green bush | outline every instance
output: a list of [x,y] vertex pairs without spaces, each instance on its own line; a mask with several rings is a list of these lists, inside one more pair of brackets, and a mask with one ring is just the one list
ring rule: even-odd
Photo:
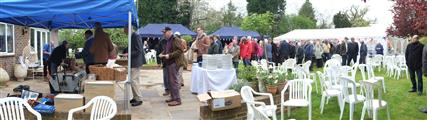
[[187,43],[191,41],[192,41],[192,37],[189,35],[185,35],[181,37],[183,38],[181,39],[184,39]]
[[420,42],[425,45],[427,45],[427,36],[422,37],[420,38]]

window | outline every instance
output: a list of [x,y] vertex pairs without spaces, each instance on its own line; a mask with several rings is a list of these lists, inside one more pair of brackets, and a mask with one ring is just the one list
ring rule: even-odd
[[0,23],[0,55],[5,54],[13,54],[15,45],[14,47],[15,42],[14,37],[14,26],[11,24]]

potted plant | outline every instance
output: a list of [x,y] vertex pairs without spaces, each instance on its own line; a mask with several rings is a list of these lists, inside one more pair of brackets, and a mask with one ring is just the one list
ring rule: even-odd
[[236,90],[234,91],[240,92],[240,91],[243,86],[248,86],[249,85],[247,81],[242,79],[238,79],[237,83],[231,86],[231,89]]
[[264,79],[266,85],[267,91],[268,92],[274,95],[277,93],[277,84],[278,78],[277,74],[273,73],[268,73],[267,77],[268,78]]
[[286,86],[287,80],[289,80],[288,77],[289,73],[286,73],[276,72],[277,76],[278,83],[277,84],[278,88],[278,92],[281,92],[284,88],[285,84]]
[[256,68],[251,66],[247,66],[249,67],[243,67],[239,70],[238,74],[238,78],[246,81],[249,86],[256,91],[258,91],[258,85],[256,77]]

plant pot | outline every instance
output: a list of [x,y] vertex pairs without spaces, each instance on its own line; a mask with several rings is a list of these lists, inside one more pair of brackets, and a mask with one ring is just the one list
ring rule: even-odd
[[281,92],[284,88],[287,83],[287,81],[283,81],[283,82],[278,83],[277,87],[278,85],[278,92]]
[[24,80],[27,76],[27,68],[26,68],[19,64],[15,64],[14,69],[14,75],[17,79],[17,81],[24,81]]
[[267,92],[268,92],[274,95],[277,93],[278,87],[277,85],[268,85],[266,86]]
[[2,68],[0,68],[0,82],[5,82],[10,80],[10,78],[7,72]]
[[256,82],[248,82],[250,86],[253,90],[258,92],[259,91],[258,88],[258,83]]

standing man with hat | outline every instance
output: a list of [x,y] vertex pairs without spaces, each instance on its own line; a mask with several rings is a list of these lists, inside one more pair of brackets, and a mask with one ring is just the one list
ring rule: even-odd
[[172,98],[165,101],[168,103],[168,106],[176,106],[181,105],[180,90],[181,85],[178,78],[179,68],[180,67],[184,65],[183,50],[182,43],[180,39],[175,37],[173,37],[171,28],[167,27],[165,27],[165,29],[161,32],[163,32],[166,40],[167,40],[166,45],[164,51],[158,56],[163,59],[164,59],[164,65],[165,69],[167,72],[167,77],[169,81],[169,85],[166,88],[170,91],[171,97]]

